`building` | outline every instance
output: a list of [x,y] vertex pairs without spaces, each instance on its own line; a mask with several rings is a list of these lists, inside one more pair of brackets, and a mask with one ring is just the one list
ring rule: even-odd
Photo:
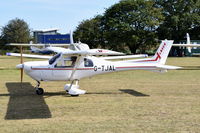
[[37,30],[33,31],[34,39],[34,43],[50,44],[69,44],[70,42],[70,34],[62,34],[58,33],[58,29],[56,28],[52,28],[54,29],[49,29]]

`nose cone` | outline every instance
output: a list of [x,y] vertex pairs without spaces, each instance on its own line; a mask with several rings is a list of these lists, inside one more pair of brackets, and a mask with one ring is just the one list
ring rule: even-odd
[[23,64],[19,64],[15,67],[18,69],[23,69],[24,67],[24,65]]

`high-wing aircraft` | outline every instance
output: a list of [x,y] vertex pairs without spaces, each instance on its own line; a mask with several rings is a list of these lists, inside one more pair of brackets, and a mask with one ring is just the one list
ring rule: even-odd
[[73,37],[73,32],[70,31],[70,40],[70,44],[43,44],[39,44],[43,47],[41,48],[39,48],[37,44],[33,45],[29,45],[32,52],[35,53],[48,54],[52,54],[54,52],[58,53],[59,52],[64,50],[66,48],[61,48],[61,46],[64,47],[69,47],[70,45],[71,44],[74,44]]
[[[17,68],[25,71],[25,73],[33,79],[37,81],[37,84],[35,88],[38,95],[42,95],[44,92],[43,88],[40,88],[40,81],[71,81],[71,84],[66,84],[64,88],[71,96],[77,96],[81,94],[85,94],[87,91],[79,89],[79,80],[86,77],[90,77],[95,75],[113,72],[133,70],[144,70],[160,72],[165,72],[168,70],[179,69],[180,67],[165,65],[165,63],[172,45],[174,41],[165,40],[161,42],[160,46],[154,56],[150,58],[138,59],[133,60],[111,61],[108,60],[112,59],[127,58],[122,56],[116,57],[118,56],[108,57],[94,57],[100,55],[123,55],[123,53],[113,51],[109,50],[99,49],[90,49],[70,50],[64,51],[59,53],[52,57],[45,56],[45,59],[50,58],[49,60],[45,61],[40,61],[22,62],[16,66]],[[74,49],[78,49],[79,44],[73,45]],[[21,82],[23,77],[23,71],[21,74]],[[39,57],[42,58],[42,56]]]
[[[66,50],[66,48],[62,48],[65,46],[68,47],[71,45],[69,44],[35,44],[29,43],[31,44],[25,43],[10,43],[6,45],[11,46],[24,46],[28,47],[30,46],[32,52],[34,53],[47,54],[51,54],[55,52],[55,53],[59,53],[58,52]],[[42,48],[39,48],[40,47]]]
[[189,33],[186,33],[186,36],[187,40],[186,44],[173,44],[173,46],[184,47],[188,47],[188,52],[191,53],[191,47],[200,47],[200,44],[191,44]]
[[51,54],[55,52],[55,53],[59,53],[58,52],[66,50],[66,48],[61,48],[64,47],[68,47],[72,44],[74,44],[73,37],[73,32],[70,31],[70,44],[42,44],[44,43],[37,44],[33,44],[32,41],[28,44],[29,43],[11,43],[6,45],[19,46],[29,46],[32,53],[48,54]]

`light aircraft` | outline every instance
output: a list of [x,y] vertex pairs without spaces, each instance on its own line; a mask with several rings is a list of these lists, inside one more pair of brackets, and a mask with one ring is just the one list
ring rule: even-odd
[[187,48],[189,53],[191,53],[191,47],[200,47],[200,44],[191,44],[189,33],[186,33],[186,36],[187,40],[186,44],[173,44],[173,46],[184,47],[189,47]]
[[[53,52],[58,53],[58,52],[66,50],[66,48],[61,48],[64,46],[70,47],[69,46],[71,45],[69,44],[36,44],[28,43],[30,44],[26,43],[10,43],[5,45],[12,46],[30,46],[31,50],[33,53],[48,54],[52,54]],[[41,47],[43,48],[38,48]]]
[[[182,67],[165,65],[165,63],[172,45],[174,41],[170,40],[165,40],[161,42],[161,43],[157,51],[153,57],[149,58],[131,60],[113,61],[108,61],[111,59],[127,58],[122,56],[102,57],[94,57],[100,55],[123,55],[123,53],[113,51],[109,50],[99,49],[92,49],[86,48],[78,50],[69,50],[61,52],[52,57],[45,56],[45,59],[50,58],[46,61],[40,61],[22,62],[15,67],[25,71],[25,73],[33,79],[37,81],[37,84],[35,88],[38,95],[42,95],[44,92],[43,88],[40,88],[40,81],[71,81],[71,84],[66,84],[64,88],[71,96],[77,96],[81,94],[85,94],[87,91],[79,89],[79,82],[82,78],[89,77],[100,74],[115,72],[121,71],[136,70],[145,70],[157,72],[165,72],[168,70],[178,69]],[[71,45],[75,48],[73,49],[78,49],[80,44],[75,45]],[[23,71],[21,73],[21,83],[23,76]],[[43,56],[38,56],[41,58]],[[31,57],[31,55],[28,56]],[[21,55],[22,57],[22,52]]]
[[[64,50],[66,48],[60,48],[61,46],[64,47],[68,47],[71,45],[69,44],[74,44],[73,37],[73,32],[70,31],[70,43],[68,44],[43,44],[42,48],[39,48],[37,44],[33,45],[30,46],[29,44],[31,50],[33,54],[34,53],[48,54],[52,54],[54,52],[59,53],[59,52]],[[32,44],[32,42],[29,43]]]
[[41,43],[37,44],[33,44],[31,40],[29,44],[27,43],[11,43],[6,45],[19,46],[29,46],[31,50],[32,53],[48,54],[58,53],[61,51],[63,51],[67,49],[65,48],[61,48],[64,47],[68,47],[72,44],[74,44],[73,37],[73,32],[70,31],[70,43],[68,44],[43,44]]

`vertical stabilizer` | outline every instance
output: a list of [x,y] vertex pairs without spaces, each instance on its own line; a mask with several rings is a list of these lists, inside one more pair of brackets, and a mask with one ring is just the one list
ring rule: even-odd
[[40,49],[34,46],[31,46],[32,43],[33,45],[33,42],[31,40],[30,43],[28,44],[30,44],[30,48],[32,53],[37,53],[39,50]]
[[143,59],[135,61],[137,62],[141,62],[150,63],[154,63],[165,64],[171,48],[173,43],[173,40],[163,40],[160,45],[157,51],[153,57],[151,58]]
[[[190,37],[188,33],[186,34],[187,40],[187,44],[191,44],[190,39]],[[188,52],[191,53],[191,47],[188,47]]]
[[161,64],[165,64],[170,51],[173,43],[173,40],[163,40],[160,45],[160,46],[154,56],[155,59],[157,59],[157,62]]
[[73,44],[74,43],[73,36],[73,31],[70,31],[70,43]]

